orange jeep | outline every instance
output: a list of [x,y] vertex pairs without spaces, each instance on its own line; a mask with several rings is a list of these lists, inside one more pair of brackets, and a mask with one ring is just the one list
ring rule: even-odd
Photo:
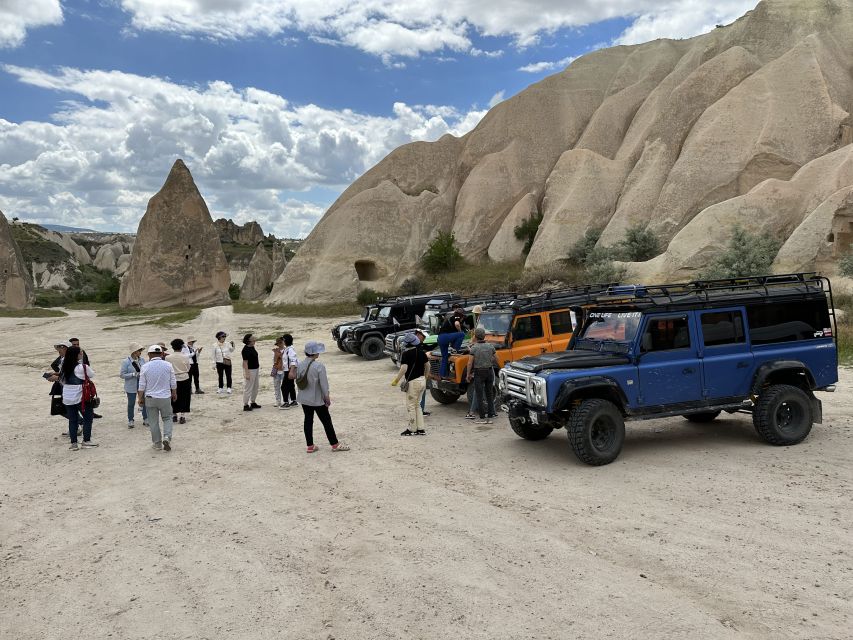
[[[499,368],[510,362],[525,357],[566,349],[579,318],[582,306],[594,302],[597,296],[605,292],[611,285],[591,285],[492,302],[482,305],[482,311],[475,323],[486,330],[486,342],[495,343]],[[441,404],[452,404],[474,387],[467,382],[465,373],[469,358],[466,342],[460,352],[450,354],[448,376],[445,380],[439,377],[440,354],[438,349],[433,351],[427,385],[433,398]]]

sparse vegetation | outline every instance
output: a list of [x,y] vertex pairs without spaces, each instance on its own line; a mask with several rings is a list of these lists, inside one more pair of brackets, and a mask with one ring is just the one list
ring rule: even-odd
[[399,295],[408,296],[416,295],[426,291],[420,278],[416,277],[409,277],[401,285],[399,291]]
[[356,300],[358,304],[362,306],[372,304],[381,298],[386,297],[386,294],[374,290],[370,288],[365,288],[358,293]]
[[422,291],[427,292],[452,291],[462,294],[470,294],[482,292],[494,292],[514,290],[516,281],[523,275],[523,262],[503,263],[486,262],[474,264],[464,264],[454,270],[425,275],[422,281]]
[[623,280],[627,273],[627,269],[622,266],[618,266],[611,260],[604,258],[586,265],[584,272],[585,276],[584,280],[588,283],[606,283],[619,282]]
[[601,230],[597,229],[589,229],[580,240],[575,243],[569,251],[567,258],[568,262],[576,266],[584,266],[595,257],[596,246],[601,236]]
[[42,307],[68,306],[72,303],[99,303],[103,304],[118,302],[120,286],[120,280],[110,272],[97,269],[90,265],[80,265],[77,271],[70,271],[69,289],[64,291],[51,289],[37,290],[35,298],[35,305]]
[[627,229],[625,239],[615,248],[618,258],[625,261],[640,262],[648,260],[660,253],[658,238],[644,225],[638,224],[632,226]]
[[236,301],[232,304],[234,313],[243,314],[251,314],[255,313],[288,317],[335,317],[359,315],[362,306],[355,302],[341,303],[318,304],[266,305],[260,302]]
[[459,268],[464,264],[462,257],[456,246],[455,235],[451,232],[439,232],[437,237],[432,241],[422,259],[422,266],[427,273],[434,274],[441,272],[449,272]]
[[18,309],[0,309],[0,318],[38,318],[61,317],[67,316],[66,312],[56,309],[39,308],[35,307],[34,308]]
[[535,212],[529,218],[522,222],[514,228],[514,234],[516,239],[524,242],[522,253],[527,256],[531,248],[538,230],[543,218],[543,213],[539,212]]
[[781,246],[780,242],[768,234],[751,234],[738,224],[733,229],[731,238],[726,248],[717,256],[703,273],[701,277],[707,279],[743,277],[768,273],[772,263]]
[[835,295],[833,300],[835,308],[838,312],[839,319],[837,321],[838,337],[838,349],[839,363],[849,366],[853,365],[853,296],[842,294],[840,295]]
[[229,297],[232,301],[239,300],[241,288],[239,284],[231,282],[229,286],[228,291]]

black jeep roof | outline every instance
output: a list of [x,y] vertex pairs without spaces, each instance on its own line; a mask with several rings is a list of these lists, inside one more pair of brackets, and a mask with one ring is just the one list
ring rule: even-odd
[[515,295],[514,297],[488,303],[484,306],[483,311],[511,311],[515,313],[532,312],[576,305],[581,305],[596,302],[597,298],[613,288],[618,287],[618,283],[608,283],[606,284],[597,284],[585,285],[562,289],[553,290],[537,294]]

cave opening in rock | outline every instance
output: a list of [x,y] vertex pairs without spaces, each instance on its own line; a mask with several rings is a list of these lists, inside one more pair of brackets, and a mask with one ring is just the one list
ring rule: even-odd
[[378,279],[378,270],[375,262],[368,260],[357,260],[354,264],[359,281],[374,281]]

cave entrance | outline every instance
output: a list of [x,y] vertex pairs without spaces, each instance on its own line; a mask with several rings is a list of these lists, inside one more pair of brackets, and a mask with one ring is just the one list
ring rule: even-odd
[[355,261],[354,265],[359,281],[374,281],[378,279],[378,270],[375,262],[368,260],[360,260]]

